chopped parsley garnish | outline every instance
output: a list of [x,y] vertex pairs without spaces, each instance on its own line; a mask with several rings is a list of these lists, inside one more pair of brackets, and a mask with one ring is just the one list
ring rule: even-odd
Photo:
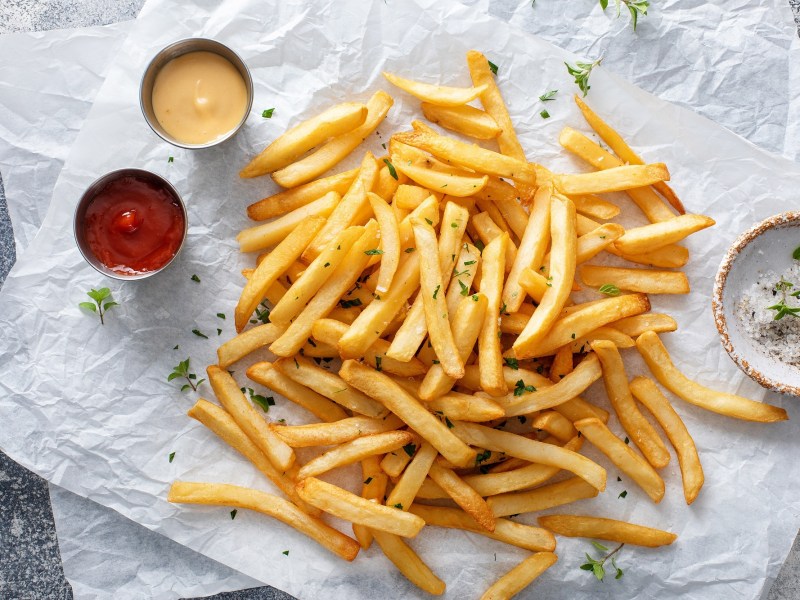
[[539,96],[539,100],[543,102],[551,101],[555,100],[555,95],[557,94],[558,90],[551,90]]
[[491,61],[487,59],[488,64],[489,68],[493,74],[497,75],[498,71],[498,67],[496,64]]
[[522,379],[521,379],[516,382],[514,390],[514,396],[521,396],[526,393],[530,393],[537,391],[535,387],[531,385],[526,385]]
[[608,296],[617,296],[621,293],[619,288],[615,284],[607,283],[609,284],[604,284],[599,288],[599,292]]
[[383,161],[386,165],[389,173],[391,177],[392,177],[396,180],[398,180],[398,176],[395,168],[391,162],[387,159],[383,159]]
[[518,370],[519,368],[518,360],[519,359],[506,357],[504,360],[505,364],[509,367],[514,370]]
[[270,108],[262,111],[262,117],[268,119],[272,118],[275,108]]

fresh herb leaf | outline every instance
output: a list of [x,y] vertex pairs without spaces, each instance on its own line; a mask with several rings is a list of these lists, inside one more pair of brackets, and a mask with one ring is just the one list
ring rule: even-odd
[[491,451],[489,450],[483,450],[483,451],[477,454],[476,457],[476,464],[479,464],[487,460],[491,457]]
[[234,509],[230,511],[230,514],[231,520],[235,519],[236,515],[238,514],[238,510],[236,509]]
[[288,556],[289,554],[289,550],[286,550],[282,552],[283,555]]
[[223,313],[216,313],[216,316],[221,319],[224,320],[226,319],[226,315]]
[[392,177],[396,180],[398,180],[398,176],[395,168],[391,162],[387,159],[383,159],[383,162],[387,165],[388,171],[391,177]]
[[439,291],[441,287],[441,285],[437,285],[433,293],[433,299],[437,299],[437,296]]
[[365,255],[370,255],[368,256],[377,255],[381,255],[385,252],[379,249],[370,249],[370,250],[363,251]]
[[620,295],[621,291],[616,285],[608,283],[609,284],[604,284],[599,288],[599,292],[608,296],[616,296]]
[[268,119],[272,118],[275,108],[270,108],[262,111],[262,117]]
[[446,426],[450,429],[451,429],[455,426],[453,424],[447,416],[444,417]]
[[173,371],[168,375],[167,380],[169,382],[179,378],[185,379],[188,382],[181,387],[181,391],[185,391],[189,389],[196,391],[200,384],[206,380],[202,379],[196,382],[197,377],[195,373],[190,372],[190,358],[188,358],[183,361],[179,362],[177,366],[173,368]]
[[382,364],[381,366],[382,361],[382,357],[380,356],[375,356],[375,360],[376,368],[377,371],[382,371]]
[[504,360],[505,364],[513,370],[519,370],[519,365],[518,360],[519,359],[506,357]]
[[469,295],[469,286],[465,285],[460,279],[456,279],[461,289],[460,294],[460,295],[465,296]]
[[403,445],[403,449],[409,457],[413,457],[415,452],[416,452],[416,445],[412,443],[411,443],[404,446]]
[[194,274],[191,276],[191,280],[195,282],[200,283],[201,281],[198,275]]
[[800,246],[793,251],[792,255],[793,259],[798,260],[800,260]]
[[340,300],[340,306],[345,309],[352,307],[361,306],[362,302],[360,298],[356,298],[352,300]]
[[393,507],[402,510],[403,508],[403,507],[402,503],[397,503],[393,505]]
[[205,339],[209,339],[208,336],[203,333],[196,328],[194,329],[192,329],[192,333],[197,336]]
[[494,63],[491,61],[487,59],[488,64],[491,71],[494,75],[497,75],[498,71],[498,66]]
[[540,112],[540,116],[544,119],[546,119],[550,118],[550,116],[549,112],[545,109]]
[[521,379],[516,382],[514,390],[514,396],[521,396],[526,393],[530,393],[537,391],[535,387],[531,385],[526,385],[522,379]]
[[[604,581],[605,573],[604,564],[610,559],[613,566],[616,572],[615,579],[621,578],[623,573],[615,563],[615,556],[625,545],[621,544],[613,550],[600,558],[594,558],[585,552],[587,562],[579,566],[581,570],[591,571],[598,581]],[[604,546],[595,542],[591,542],[594,546],[604,552],[607,552],[608,549]]]
[[565,62],[569,74],[574,77],[574,81],[585,97],[590,89],[589,80],[590,75],[593,69],[599,65],[603,61],[602,57],[591,63],[577,61],[574,66]]
[[539,96],[539,100],[543,102],[551,101],[555,100],[555,95],[557,94],[558,90],[551,90]]
[[627,490],[623,490],[618,496],[618,498],[626,498],[628,493]]
[[169,458],[168,459],[169,463],[172,463],[175,457],[175,453],[176,454],[174,451],[169,454]]
[[[95,302],[79,302],[78,307],[88,310],[99,315],[101,325],[104,325],[104,318],[106,310],[115,306],[119,306],[117,302],[113,301],[112,294],[109,288],[105,287],[98,289],[92,289],[86,294]],[[108,302],[102,302],[108,298]]]

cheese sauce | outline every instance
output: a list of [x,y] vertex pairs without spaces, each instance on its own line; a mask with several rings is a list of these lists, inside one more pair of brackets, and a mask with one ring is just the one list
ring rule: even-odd
[[155,79],[152,95],[153,108],[157,119],[166,132],[180,142],[188,144],[203,144],[216,140],[233,130],[240,122],[247,108],[248,98],[246,86],[241,74],[231,62],[216,53],[205,51],[197,51],[182,55],[170,61],[160,70]]

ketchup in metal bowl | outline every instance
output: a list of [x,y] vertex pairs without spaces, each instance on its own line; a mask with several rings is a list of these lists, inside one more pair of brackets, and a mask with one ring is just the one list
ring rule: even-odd
[[186,214],[182,201],[172,186],[164,179],[152,173],[134,169],[126,169],[111,173],[96,181],[83,196],[76,212],[75,223],[76,239],[83,255],[95,268],[113,277],[140,278],[161,270],[177,255],[186,234]]

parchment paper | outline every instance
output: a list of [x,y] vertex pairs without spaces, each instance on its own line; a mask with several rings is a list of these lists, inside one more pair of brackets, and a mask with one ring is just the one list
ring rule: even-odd
[[[484,40],[491,39],[496,42],[495,47],[506,49],[511,49],[517,52],[521,52],[522,48],[519,45],[519,40],[506,40],[504,36],[498,36],[496,29],[487,29],[491,27],[488,23],[482,22],[478,22],[473,25],[475,31],[468,34],[464,34],[457,30],[451,29],[451,33],[454,33],[463,37],[472,36]],[[652,138],[653,138],[653,130],[647,129],[647,135],[635,136],[635,143],[641,148],[645,149],[645,150],[649,148],[652,151],[658,149],[658,158],[663,158],[670,162],[676,180],[679,179],[676,159],[671,156],[667,157],[664,153],[666,149],[665,147],[653,146]],[[452,73],[458,73],[462,76],[461,80],[463,81],[464,77],[463,75],[464,71],[462,63],[462,58],[460,52],[462,49],[467,47],[467,45],[471,45],[468,40],[467,42],[462,41],[463,46],[459,46],[453,41],[454,46],[459,48],[459,52],[454,52],[453,56],[449,57],[453,60],[452,61],[443,65],[450,68],[443,70],[442,65],[438,65],[434,68],[429,66],[429,74],[432,76],[437,75],[441,72],[446,71]],[[552,135],[545,135],[544,132],[534,131],[530,131],[528,137],[528,148],[535,146],[529,142],[536,140],[537,141],[541,140],[540,143],[546,149],[548,142],[552,147],[555,136],[555,133],[552,133]],[[744,160],[748,161],[748,167],[752,162],[754,166],[760,162],[757,156],[750,156],[749,152],[752,152],[752,149],[746,147],[747,151],[743,150],[741,145],[739,147],[740,153],[733,152],[728,154],[730,154],[729,158],[740,160]],[[534,50],[533,55],[537,56],[537,60],[542,60],[543,55],[553,57],[553,50],[545,48],[531,42],[528,42],[528,47]],[[688,123],[688,127],[684,127],[685,130],[693,132],[696,136],[697,126],[697,122],[692,122],[693,117],[688,117],[682,113],[673,111],[674,112],[673,119],[677,119],[679,117],[683,119],[684,123]],[[593,87],[592,98],[593,102],[597,103],[601,101],[608,102],[608,99],[601,98],[602,92],[599,91],[600,85],[598,85],[598,81],[602,81],[602,79],[598,78],[593,80]],[[525,60],[521,55],[517,54],[513,64],[509,66],[510,69],[516,65],[518,69],[519,68],[525,68],[526,72],[530,70],[528,67],[532,65],[536,64],[536,62],[525,64]],[[729,134],[724,133],[720,133],[717,138],[718,142],[720,139],[725,142],[728,148],[733,147],[737,145],[735,141]],[[412,15],[408,22],[415,22],[417,27],[425,27],[427,22],[427,26],[432,29],[431,23],[435,21],[435,20],[426,21],[426,20],[422,18],[418,18]],[[514,94],[510,89],[504,89],[505,93],[510,96],[512,100],[512,112],[521,108],[519,107],[525,108],[526,106],[524,102],[523,102],[515,107],[514,106],[513,98]],[[688,174],[681,174],[687,188],[685,189],[691,189],[694,182]],[[705,150],[707,151],[712,149],[708,145],[708,139],[704,140],[698,141],[695,145],[700,147],[701,150]],[[686,133],[687,139],[685,139],[679,135],[678,138],[683,146],[683,150],[686,150],[686,146],[692,146],[691,142],[695,140],[688,140],[688,135]],[[647,119],[646,118],[643,124],[640,120],[640,122],[634,122],[632,127],[632,131],[637,131],[646,122],[649,128],[653,125],[651,123],[647,123]],[[707,336],[708,339],[704,340],[708,344],[707,348],[717,351],[716,341],[709,339],[714,336]],[[670,140],[675,136],[674,132],[669,131],[668,127],[666,132],[662,131],[662,137],[661,144],[667,144],[668,142],[664,141],[664,133],[669,134],[666,139]],[[641,102],[645,105],[655,106],[657,108],[659,107],[658,103],[654,103],[649,99],[645,97]],[[454,25],[453,21],[460,17],[462,19],[467,15],[460,15],[456,14],[451,17],[452,20],[448,22],[448,27],[452,27]],[[422,72],[420,66],[415,64],[413,69],[410,69],[406,72],[410,72],[415,74],[419,74]],[[734,561],[738,562],[737,557],[737,553],[728,552],[728,562]],[[133,504],[129,511],[128,510],[129,514],[135,514],[138,516],[139,507]],[[730,178],[735,174],[738,182],[739,177],[739,170],[733,168],[732,172],[728,172],[727,174]],[[286,587],[289,591],[293,591],[294,593],[298,593],[296,589],[290,587],[282,585],[279,581],[274,583],[280,587]],[[95,453],[102,444],[99,446],[95,444],[90,444],[91,448],[89,454]],[[713,148],[715,152],[708,152],[708,156],[713,156],[715,153],[718,157],[720,153],[720,148]],[[762,169],[764,168],[764,165],[769,165],[769,161],[762,157],[760,161]],[[772,208],[765,202],[762,206],[758,207],[761,209],[774,210],[774,208]],[[429,40],[425,43],[429,44],[429,52],[430,50],[430,44],[436,44],[438,39],[434,38],[433,40]],[[565,557],[567,553],[563,552],[564,546],[566,545],[562,544],[562,564],[566,560]],[[606,104],[605,107],[600,106],[601,109],[605,109],[607,111],[612,107],[611,104]],[[563,81],[564,76],[554,71],[552,76],[556,77],[560,76]],[[85,140],[85,136],[82,136],[82,140],[78,141],[78,145],[76,148],[76,152],[81,146],[81,141]],[[143,152],[153,151],[146,148],[147,144],[143,144],[142,151]],[[544,159],[545,155],[545,152],[540,155],[537,154],[536,158],[542,157],[543,162],[548,162]],[[604,88],[608,85],[608,89],[605,91],[611,91],[612,83],[608,83],[603,86]],[[751,426],[747,426],[743,431],[747,431],[749,436],[751,430]],[[782,549],[781,552],[785,553],[785,549],[788,548],[788,541],[782,545],[786,547]],[[44,442],[44,437],[39,439],[45,443],[40,446],[39,450],[40,449],[46,446],[47,442]],[[107,379],[100,378],[104,385],[110,383]],[[705,423],[709,420],[707,418],[704,414],[702,417],[702,422]],[[386,32],[384,35],[385,39],[387,38],[391,38],[390,32]],[[163,43],[160,40],[155,42],[154,48]],[[728,239],[732,236],[733,232],[732,228],[738,225],[734,224],[730,231]],[[79,320],[76,326],[79,327],[86,322],[82,321]],[[719,379],[725,379],[719,375],[721,374],[711,373]],[[354,83],[352,89],[359,89],[358,83]],[[734,456],[726,452],[725,454],[726,458],[731,458]],[[55,364],[45,359],[45,360],[42,364]],[[706,470],[708,474],[711,471],[709,465],[706,465]],[[401,119],[395,119],[395,122],[403,123],[405,121]],[[578,560],[582,554],[579,550],[576,555]],[[152,473],[148,473],[148,476],[152,482],[153,478]],[[416,57],[419,58],[426,55],[423,53],[421,54],[417,54]],[[65,481],[71,477],[65,476],[60,478]],[[706,571],[701,571],[697,574],[700,575],[707,574]],[[329,50],[336,49],[335,44],[332,44],[332,48],[326,48]],[[704,127],[707,128],[709,124],[701,122]],[[122,466],[118,464],[114,465],[115,470],[117,467],[122,468]],[[627,585],[631,585],[631,579],[627,579]],[[712,214],[719,219],[719,215],[715,214],[712,209]],[[786,166],[779,164],[778,167],[782,169]],[[662,511],[667,508],[663,506],[658,510]],[[44,391],[40,385],[37,391]],[[719,450],[722,446],[717,445],[714,447]],[[50,469],[57,470],[52,467],[46,467],[45,470]],[[792,527],[796,528],[796,521],[791,521],[794,523]],[[302,595],[304,598],[308,595],[304,591]],[[66,473],[69,469],[62,470],[62,474]],[[675,148],[672,152],[679,152],[679,149]],[[92,166],[98,161],[95,160],[91,162]],[[397,15],[396,10],[393,14],[394,19]],[[525,112],[532,114],[536,114],[529,110]],[[109,442],[113,447],[114,443],[109,439]],[[664,556],[660,556],[658,560],[663,560]],[[728,141],[729,137],[731,139],[729,147],[728,145]],[[694,511],[698,509],[696,505],[692,510]],[[110,490],[109,493],[113,496],[114,492]],[[259,196],[251,196],[250,200]],[[16,454],[12,454],[15,458],[19,458]],[[727,545],[725,547],[729,550],[731,546]],[[119,444],[118,443],[125,440],[119,440],[115,443]],[[777,454],[773,454],[772,459],[774,459]],[[84,487],[91,487],[93,486],[88,484]],[[723,559],[720,564],[726,564]],[[725,174],[724,168],[720,173]],[[459,9],[452,9],[457,13]],[[6,383],[6,378],[4,378],[2,382]],[[447,40],[438,43],[444,44]],[[377,57],[372,57],[373,60],[377,60]],[[126,313],[129,307],[126,304]],[[126,352],[126,354],[131,351],[129,348]],[[531,91],[530,94],[533,98],[534,95]],[[647,138],[650,137],[651,139],[648,143]],[[739,181],[738,185],[740,186],[743,184]],[[730,432],[735,430],[735,428],[731,431],[729,427],[729,436]],[[692,299],[697,303],[697,298]],[[308,21],[303,25],[309,25]],[[516,50],[514,50],[514,46],[518,46]],[[101,103],[105,100],[101,97]],[[173,180],[177,181],[177,179],[173,176]],[[88,179],[82,184],[88,183]],[[713,271],[713,265],[711,265],[711,271]],[[125,400],[125,404],[127,404],[129,400]],[[737,498],[737,502],[741,505],[741,503]],[[691,167],[696,167],[696,165],[692,164]],[[696,325],[692,323],[693,329]],[[494,35],[487,35],[491,32]],[[422,70],[424,71],[425,67],[423,65]],[[735,184],[730,187],[737,187]],[[104,334],[107,332],[103,331],[104,332],[98,332]],[[101,492],[100,496],[105,497]],[[664,118],[663,113],[660,118]],[[554,132],[557,132],[557,128],[555,128]],[[141,320],[137,322],[141,325]],[[29,385],[23,383],[22,386]],[[707,456],[704,452],[702,456]],[[130,155],[131,156],[135,156],[135,153]],[[146,521],[146,519],[141,519],[139,520]],[[682,547],[681,552],[685,551]],[[482,34],[481,31],[481,27],[483,27]],[[128,407],[132,410],[133,410],[133,407]],[[160,469],[155,469],[156,471],[160,471]],[[230,171],[229,167],[226,172]],[[137,43],[141,44],[141,40]],[[248,57],[253,55],[248,55],[245,53]],[[441,56],[440,52],[437,56]],[[690,317],[693,315],[689,314],[688,316]],[[130,359],[126,357],[126,360],[130,360]],[[705,492],[709,492],[708,488]],[[715,557],[719,559],[723,557]],[[270,581],[274,581],[271,577]],[[519,61],[524,61],[520,64]],[[629,105],[628,108],[629,108],[633,105]],[[720,165],[715,165],[716,168]],[[179,280],[176,277],[175,281]],[[762,437],[767,437],[762,434]],[[395,40],[397,36],[395,33]],[[705,142],[705,148],[704,146],[703,142]],[[552,164],[557,166],[554,162]],[[684,323],[682,319],[682,326]],[[611,502],[612,506],[615,504]],[[756,521],[760,522],[757,518]],[[440,49],[443,46],[439,46]],[[119,88],[120,90],[125,88]],[[553,113],[552,109],[550,113]],[[574,118],[574,112],[573,114],[573,120]],[[681,128],[679,131],[683,131]],[[110,137],[105,139],[111,139]],[[790,182],[790,179],[786,180]],[[725,185],[728,185],[727,181]],[[776,188],[773,186],[773,190]],[[752,218],[752,214],[751,216],[748,218]],[[60,312],[57,309],[56,312]],[[82,484],[77,487],[79,487],[84,484]],[[661,518],[663,519],[663,513]],[[237,524],[239,521],[237,518]],[[468,574],[464,574],[465,577]],[[442,9],[436,9],[439,10],[444,10]],[[514,84],[513,80],[511,83]],[[710,597],[708,596],[702,596],[705,597]],[[547,68],[545,64],[545,69]],[[132,80],[136,78],[131,78]],[[201,207],[196,207],[199,209]],[[61,295],[63,296],[63,291]],[[151,465],[146,465],[149,467]],[[631,492],[631,497],[633,494]],[[673,572],[673,577],[675,576]],[[5,305],[2,306],[5,308]],[[130,501],[127,502],[130,504]],[[497,555],[500,557],[500,554]],[[98,105],[98,109],[100,108]],[[701,348],[704,346],[700,346]],[[114,420],[112,417],[112,421]],[[55,477],[53,478],[59,479]],[[187,277],[188,279],[188,272]],[[213,16],[212,19],[213,22]],[[313,28],[313,22],[312,25]],[[91,129],[91,123],[90,126]],[[4,444],[5,447],[5,441]],[[702,449],[702,443],[701,446]]]

